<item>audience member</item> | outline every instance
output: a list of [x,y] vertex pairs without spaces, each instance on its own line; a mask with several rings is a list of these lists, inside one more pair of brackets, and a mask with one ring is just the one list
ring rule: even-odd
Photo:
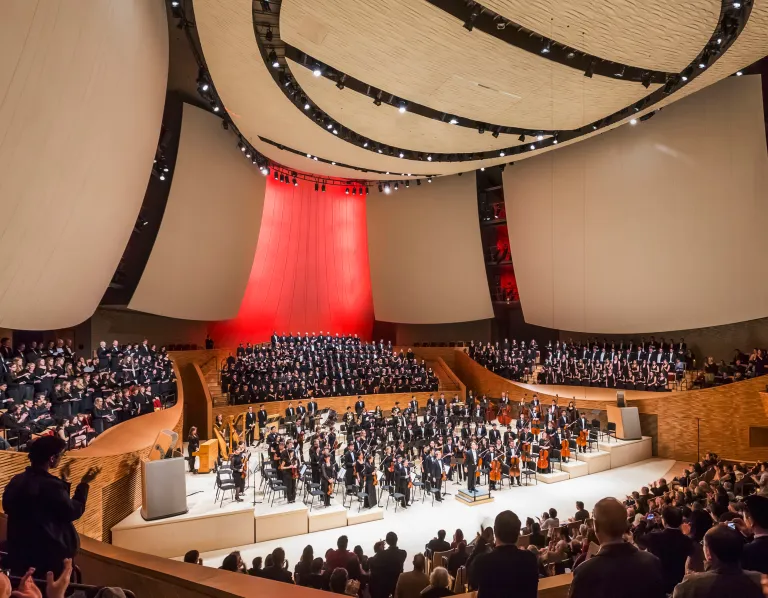
[[372,598],[387,598],[394,592],[399,576],[403,571],[403,565],[407,556],[406,551],[402,550],[397,547],[398,536],[393,532],[387,532],[386,539],[387,548],[374,556],[369,560],[371,570],[370,587]]
[[239,551],[233,551],[225,557],[220,568],[220,569],[232,572],[246,574],[246,566],[242,559]]
[[333,570],[330,576],[329,583],[329,588],[330,592],[340,594],[346,594],[348,577],[348,573],[346,569],[340,567]]
[[663,530],[657,530],[646,533],[647,528],[642,523],[635,536],[635,542],[642,548],[657,556],[661,562],[664,574],[665,586],[665,592],[671,593],[675,586],[684,578],[686,561],[694,552],[693,540],[681,532],[680,526],[683,522],[681,509],[671,506],[666,506],[662,511]]
[[421,598],[440,598],[454,594],[450,589],[451,578],[447,570],[442,567],[436,567],[429,576],[429,585],[420,593]]
[[286,568],[287,564],[285,560],[285,553],[283,549],[279,547],[272,550],[272,562],[270,566],[264,568],[262,577],[276,581],[287,583],[293,583],[293,578],[291,573]]
[[248,575],[256,577],[261,577],[263,572],[262,565],[262,557],[255,557],[252,561],[252,565],[250,569],[248,569]]
[[516,545],[521,527],[520,519],[512,511],[506,510],[497,515],[494,523],[495,547],[492,551],[477,558],[471,567],[475,570],[469,574],[475,579],[479,598],[501,598],[510,596],[510,584],[514,585],[514,596],[521,598],[533,598],[537,597],[538,579],[538,568],[536,558],[532,553],[518,549]]
[[746,521],[750,528],[753,539],[745,545],[742,563],[744,569],[768,574],[768,497],[757,494],[745,497]]
[[69,469],[68,463],[62,467],[57,478],[49,472],[58,466],[66,445],[59,437],[40,437],[29,445],[30,466],[23,472],[13,477],[5,488],[2,500],[3,510],[7,516],[7,542],[8,558],[4,563],[15,575],[23,575],[31,567],[42,572],[51,571],[56,576],[62,573],[64,559],[74,559],[79,548],[79,537],[73,524],[84,514],[90,484],[101,471],[97,468],[89,469],[76,488],[74,494],[70,498]]
[[576,512],[573,519],[575,521],[584,521],[589,519],[589,513],[584,507],[584,503],[581,501],[576,501]]
[[468,557],[466,542],[462,541],[456,546],[455,551],[448,558],[447,568],[452,577],[456,577],[459,568],[466,565]]
[[447,551],[451,549],[451,545],[445,540],[446,534],[446,530],[439,530],[436,538],[434,538],[426,545],[426,549],[433,554],[437,552],[443,552]]
[[294,580],[297,585],[308,586],[311,572],[312,564],[314,560],[314,551],[312,545],[307,545],[304,549],[301,557],[294,570]]
[[200,559],[200,554],[198,550],[189,550],[184,556],[184,562],[192,564],[203,565],[202,557]]
[[418,552],[413,559],[413,571],[401,573],[398,578],[394,594],[394,598],[418,598],[421,593],[430,583],[430,578],[425,574],[426,563],[425,556]]
[[723,524],[718,524],[707,532],[704,537],[704,552],[708,567],[706,572],[694,573],[688,576],[674,588],[673,598],[762,598],[761,575],[757,572],[743,570],[740,563],[743,555],[744,541],[738,532]]
[[345,535],[341,535],[337,541],[337,549],[328,551],[325,556],[327,569],[332,571],[339,567],[344,568],[349,560],[353,553],[347,550],[348,544],[348,537]]
[[627,527],[625,507],[614,498],[604,498],[595,505],[593,513],[595,532],[600,544],[599,552],[576,567],[569,594],[569,598],[614,598],[618,596],[625,598],[665,598],[663,570],[659,559],[650,553],[643,552],[624,540]]

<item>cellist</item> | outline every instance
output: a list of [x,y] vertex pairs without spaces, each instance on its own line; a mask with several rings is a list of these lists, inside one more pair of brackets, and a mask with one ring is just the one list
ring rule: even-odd
[[521,476],[520,471],[521,463],[520,454],[521,456],[520,443],[510,439],[505,452],[505,462],[504,466],[505,472],[509,477],[510,481],[510,486],[514,486],[516,480],[519,487],[521,485]]
[[496,444],[491,444],[488,449],[488,451],[485,456],[488,460],[483,463],[487,462],[490,469],[489,476],[489,484],[490,490],[495,491],[496,489],[496,482],[500,480],[501,471],[500,468],[500,463],[498,462],[499,454],[495,445]]

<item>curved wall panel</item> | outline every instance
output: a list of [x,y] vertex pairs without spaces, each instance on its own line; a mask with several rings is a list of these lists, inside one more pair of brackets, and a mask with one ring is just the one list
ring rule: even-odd
[[388,194],[372,192],[368,197],[368,220],[369,254],[376,321],[413,324],[435,324],[472,321],[492,318],[493,314],[483,258],[477,207],[476,177],[473,171],[462,176],[438,177],[433,183],[414,186]]
[[129,305],[131,309],[176,318],[195,320],[225,320],[236,316],[247,284],[258,238],[264,200],[265,178],[237,147],[236,138],[222,127],[220,117],[185,103],[179,150],[168,202],[158,236],[143,274]]
[[3,0],[0,7],[0,220],[0,325],[23,329],[58,329],[78,324],[92,315],[108,285],[125,248],[143,200],[160,131],[168,71],[168,41],[165,5],[155,0],[65,0]]
[[596,333],[633,333],[701,328],[768,316],[768,268],[761,240],[768,224],[768,167],[760,76],[732,77],[664,109],[651,120],[625,126],[585,142],[521,162],[505,170],[503,178],[513,260],[526,322],[556,329]]
[[315,191],[311,182],[303,181],[297,186],[276,181],[269,175],[267,184],[261,230],[246,292],[236,318],[215,326],[212,334],[219,346],[232,346],[240,342],[261,342],[269,339],[271,333],[326,332],[357,334],[369,339],[373,324],[373,318],[366,224],[366,201],[359,195],[347,195],[343,186],[326,185],[327,192]]

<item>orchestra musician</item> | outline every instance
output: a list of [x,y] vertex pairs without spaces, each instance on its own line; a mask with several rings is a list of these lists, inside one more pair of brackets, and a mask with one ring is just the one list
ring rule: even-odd
[[394,474],[396,491],[404,496],[402,504],[402,508],[407,508],[410,501],[410,467],[408,461],[404,459],[402,455],[398,453]]
[[279,456],[279,468],[282,472],[282,481],[286,488],[286,497],[288,503],[294,503],[296,496],[296,481],[294,477],[294,471],[298,466],[296,462],[295,455],[293,448],[293,440],[289,439],[286,443],[280,442],[281,449]]
[[243,502],[241,496],[245,489],[244,461],[243,454],[245,451],[245,443],[241,441],[230,456],[230,463],[232,470],[235,487],[235,502]]
[[245,427],[246,431],[245,436],[246,446],[253,446],[254,442],[254,437],[255,429],[257,424],[257,420],[256,415],[253,410],[253,406],[249,406],[245,418]]
[[374,462],[374,455],[369,453],[365,459],[365,464],[362,470],[362,481],[361,486],[366,495],[364,507],[368,509],[372,508],[378,504],[378,500],[375,480],[376,472],[376,468]]
[[199,451],[200,442],[196,426],[192,426],[189,431],[188,440],[188,457],[187,457],[190,473],[197,474],[197,470],[195,467],[196,456],[193,454]]
[[358,395],[357,400],[354,407],[358,420],[361,418],[362,414],[365,410],[365,402],[363,401],[362,396]]
[[268,414],[266,410],[264,405],[262,404],[258,413],[257,412],[257,416],[259,431],[259,440],[257,446],[263,442],[265,438],[265,432],[268,418]]
[[441,490],[442,486],[443,466],[442,453],[440,449],[435,449],[434,457],[430,460],[429,469],[429,475],[432,487],[437,489],[435,496],[435,500],[439,502],[443,501]]
[[323,461],[320,467],[320,479],[321,489],[324,499],[325,506],[329,506],[331,501],[331,496],[329,492],[335,481],[336,470],[335,469],[335,464],[331,461],[331,457],[329,453],[325,452],[322,456]]

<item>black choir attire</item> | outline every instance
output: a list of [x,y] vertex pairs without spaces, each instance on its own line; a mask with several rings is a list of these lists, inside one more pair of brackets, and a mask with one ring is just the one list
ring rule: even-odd
[[329,488],[334,484],[335,478],[335,468],[333,463],[327,462],[329,463],[323,462],[320,467],[321,480],[320,481],[325,505],[329,507],[331,498],[329,492]]
[[475,482],[478,459],[476,450],[470,450],[465,450],[465,464],[467,476],[468,490],[471,492],[475,491]]
[[397,492],[404,495],[403,503],[402,506],[407,508],[410,501],[410,490],[409,486],[410,480],[410,468],[405,466],[402,462],[395,465],[395,471],[394,473],[396,489]]
[[198,434],[190,434],[188,438],[188,456],[187,458],[189,466],[189,471],[192,473],[197,473],[197,469],[195,467],[195,462],[196,458],[194,455],[199,449],[200,443]]
[[264,440],[264,434],[267,424],[268,414],[266,410],[260,409],[257,413],[258,424],[259,430],[259,444]]
[[291,503],[295,502],[296,494],[296,484],[293,475],[294,469],[291,468],[292,462],[292,453],[285,449],[280,454],[279,468],[280,467],[282,471],[282,481],[286,488],[286,497],[288,502]]

